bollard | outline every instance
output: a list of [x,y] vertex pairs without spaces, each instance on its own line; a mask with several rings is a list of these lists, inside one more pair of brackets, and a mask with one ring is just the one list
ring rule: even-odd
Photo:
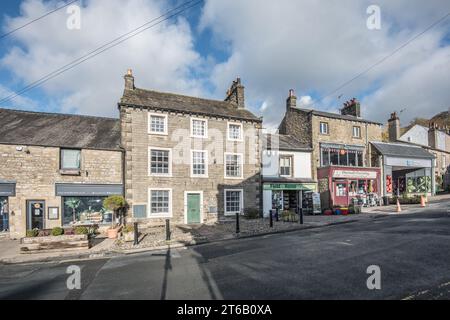
[[240,225],[239,221],[240,223],[239,219],[240,218],[239,216],[239,212],[236,212],[236,234],[239,234],[240,232]]
[[138,238],[139,234],[138,229],[138,223],[136,222],[134,222],[134,245],[138,245]]
[[270,212],[270,227],[273,228],[273,210],[268,211]]
[[302,226],[304,224],[303,219],[303,208],[299,208],[299,221]]
[[276,211],[276,216],[275,217],[277,222],[279,222],[279,208],[277,208]]
[[170,241],[171,239],[170,224],[170,220],[168,219],[166,219],[166,241]]

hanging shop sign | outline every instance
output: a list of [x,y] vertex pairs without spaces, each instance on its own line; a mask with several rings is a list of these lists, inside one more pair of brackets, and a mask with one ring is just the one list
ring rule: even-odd
[[333,174],[333,178],[337,178],[364,179],[376,179],[377,177],[377,172],[375,171],[364,171],[344,170],[335,170]]
[[292,183],[273,183],[271,184],[264,184],[264,190],[296,190],[301,191],[299,190],[306,191],[315,191],[316,189],[316,184],[298,183],[300,184]]

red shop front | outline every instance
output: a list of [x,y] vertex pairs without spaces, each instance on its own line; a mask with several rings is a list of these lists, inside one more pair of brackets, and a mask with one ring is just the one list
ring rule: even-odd
[[347,206],[351,204],[366,206],[373,206],[378,204],[380,198],[381,172],[380,168],[349,167],[331,166],[318,168],[319,190],[321,194],[321,201],[324,208],[336,206]]

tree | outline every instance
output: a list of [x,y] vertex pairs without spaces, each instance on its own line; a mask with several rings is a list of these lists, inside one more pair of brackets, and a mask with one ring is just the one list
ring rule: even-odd
[[72,209],[73,215],[73,221],[75,224],[76,220],[76,210],[80,205],[80,200],[75,198],[69,198],[69,199],[65,201],[65,203],[68,207]]
[[112,224],[111,227],[114,228],[115,223],[115,219],[118,211],[126,208],[126,202],[123,196],[117,195],[113,195],[108,197],[103,201],[103,206],[113,212],[112,220]]

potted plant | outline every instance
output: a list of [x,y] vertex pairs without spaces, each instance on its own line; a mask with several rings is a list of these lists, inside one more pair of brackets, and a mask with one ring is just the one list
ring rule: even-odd
[[108,236],[108,238],[112,239],[116,239],[121,228],[116,226],[116,218],[117,212],[125,208],[126,208],[126,202],[123,196],[117,195],[112,195],[114,196],[110,196],[103,201],[103,206],[108,209],[112,211],[112,215],[111,228],[107,230]]
[[123,240],[126,242],[130,242],[134,241],[134,226],[129,224],[125,226],[124,227],[122,230]]

